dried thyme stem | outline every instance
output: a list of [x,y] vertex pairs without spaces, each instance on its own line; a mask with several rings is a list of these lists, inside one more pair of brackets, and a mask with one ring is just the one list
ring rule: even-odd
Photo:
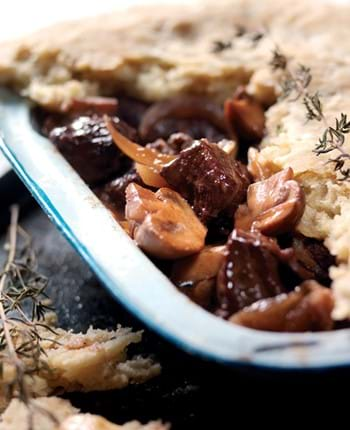
[[[46,297],[44,291],[47,284],[47,279],[36,272],[35,254],[31,248],[30,236],[18,225],[19,217],[19,206],[11,206],[11,219],[9,228],[8,251],[7,259],[0,277],[0,317],[1,329],[0,344],[2,361],[0,361],[0,379],[3,379],[3,364],[8,363],[14,370],[14,376],[12,380],[2,382],[8,387],[9,399],[16,397],[28,407],[28,428],[33,429],[33,411],[44,414],[54,422],[58,423],[56,417],[50,412],[33,403],[31,398],[30,387],[26,378],[42,370],[48,370],[45,362],[42,357],[45,353],[40,342],[45,339],[40,332],[40,327],[55,332],[43,322],[46,311],[51,309],[41,299]],[[27,316],[24,310],[26,303],[32,305],[31,318]],[[19,247],[19,237],[24,238],[24,245]]]
[[[11,218],[9,232],[9,249],[7,261],[2,275],[0,281],[0,296],[3,296],[4,287],[8,276],[9,271],[14,262],[16,254],[17,234],[18,221],[19,217],[19,209],[17,205],[11,206]],[[2,300],[0,300],[0,318],[2,322],[8,350],[11,357],[16,366],[16,367],[20,366],[20,361],[18,358],[16,351],[9,329],[5,311]]]

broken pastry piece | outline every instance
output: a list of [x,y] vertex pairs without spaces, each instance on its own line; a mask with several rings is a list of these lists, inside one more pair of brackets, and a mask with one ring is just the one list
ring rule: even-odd
[[58,430],[126,430],[169,430],[170,426],[161,423],[157,421],[151,422],[144,425],[137,421],[128,422],[122,425],[119,425],[108,422],[107,420],[99,416],[88,414],[80,414],[78,415],[72,416],[63,421]]
[[114,424],[99,416],[88,414],[80,414],[78,409],[74,408],[69,401],[56,397],[41,397],[31,401],[33,425],[30,428],[29,413],[28,408],[21,402],[16,399],[12,400],[10,404],[2,416],[2,420],[0,423],[0,430],[168,430],[169,426],[158,421],[150,422],[144,425],[136,421],[129,422],[125,424],[121,425]]
[[1,416],[0,430],[58,430],[61,423],[65,421],[66,418],[78,414],[79,410],[72,406],[70,402],[67,400],[56,397],[38,397],[38,398],[31,400],[33,424],[32,429],[30,429],[29,422],[30,413],[28,408],[24,403],[17,399],[13,399]]
[[[149,358],[138,357],[128,357],[127,351],[128,345],[141,342],[142,332],[134,332],[130,329],[120,327],[113,331],[109,331],[91,328],[84,334],[80,333],[76,334],[62,329],[55,329],[55,333],[48,331],[43,332],[42,347],[46,355],[43,356],[46,366],[32,377],[29,384],[32,391],[32,396],[44,396],[59,392],[84,391],[82,392],[121,389],[130,384],[142,383],[160,374],[160,365]],[[5,400],[5,385],[11,381],[12,373],[11,368],[5,365],[1,388],[1,398]]]

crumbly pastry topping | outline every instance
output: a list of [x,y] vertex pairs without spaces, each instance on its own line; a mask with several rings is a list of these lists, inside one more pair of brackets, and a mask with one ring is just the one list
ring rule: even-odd
[[[167,430],[170,428],[159,421],[150,422],[144,425],[137,421],[134,421],[121,425],[114,424],[99,416],[88,414],[81,414],[78,409],[74,408],[69,401],[56,397],[41,397],[33,400],[34,412],[36,407],[37,409],[32,418],[33,422],[32,428],[29,425],[29,416],[27,407],[16,399],[12,400],[7,409],[2,416],[2,420],[0,423],[0,430],[123,430]],[[39,409],[47,411],[45,413],[39,413]]]
[[[266,112],[266,133],[256,159],[273,173],[291,167],[294,172],[294,178],[301,186],[305,194],[305,211],[298,225],[298,231],[306,236],[322,240],[341,265],[331,270],[335,300],[334,318],[342,319],[350,316],[349,283],[350,247],[348,237],[350,218],[350,183],[338,181],[332,165],[326,164],[327,154],[317,157],[313,151],[324,130],[324,124],[305,120],[305,108],[302,103],[277,99],[279,91],[278,76],[269,66],[272,51],[277,43],[293,65],[303,64],[311,68],[313,78],[309,88],[311,92],[319,92],[322,98],[324,116],[331,125],[341,112],[350,113],[350,94],[348,48],[348,23],[350,19],[350,8],[325,4],[315,0],[289,0],[285,2],[246,0],[221,0],[202,5],[184,6],[140,8],[128,13],[116,12],[104,17],[85,20],[77,24],[60,24],[48,31],[44,30],[19,42],[12,42],[0,47],[0,81],[13,85],[33,100],[49,109],[56,110],[64,109],[72,98],[98,94],[111,95],[121,90],[142,100],[155,101],[169,98],[182,93],[203,94],[221,102],[241,84],[247,85],[250,93],[265,106],[270,106]],[[347,136],[343,149],[350,152],[350,142]]]
[[[73,407],[68,400],[66,400],[56,397],[40,397],[32,401],[34,406],[35,407],[44,409],[47,413],[34,413],[32,430],[56,430],[61,422],[65,420],[70,416],[78,414],[79,410]],[[26,405],[17,399],[13,399],[5,411],[2,415],[0,425],[0,430],[29,430],[29,411]],[[56,419],[53,419],[48,415],[52,413]]]
[[[130,384],[145,382],[160,373],[160,365],[150,359],[137,356],[129,358],[127,354],[127,349],[130,344],[141,342],[142,332],[134,332],[130,329],[120,327],[116,330],[111,331],[89,328],[85,334],[72,332],[57,328],[54,333],[50,332],[42,333],[43,337],[42,346],[46,354],[43,358],[48,366],[31,378],[30,388],[33,396],[44,396],[59,392],[84,391],[98,391],[124,388]],[[5,365],[1,389],[4,395],[5,385],[11,378],[12,368]],[[0,398],[5,397],[1,394]]]

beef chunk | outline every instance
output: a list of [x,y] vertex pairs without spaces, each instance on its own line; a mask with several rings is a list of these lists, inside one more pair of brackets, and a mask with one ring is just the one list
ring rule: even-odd
[[226,134],[217,129],[216,127],[205,120],[201,119],[185,119],[170,118],[166,119],[163,119],[155,124],[151,132],[144,137],[143,141],[148,141],[160,138],[167,139],[172,134],[179,132],[190,135],[194,139],[199,139],[204,137],[211,141],[218,141],[225,138]]
[[193,143],[193,139],[188,135],[184,133],[178,132],[180,133],[175,133],[171,134],[169,138],[166,140],[160,138],[151,143],[147,144],[146,147],[152,148],[163,154],[176,155],[180,153],[184,149],[190,147]]
[[271,331],[286,332],[321,331],[332,329],[333,323],[331,315],[334,305],[334,301],[330,290],[321,286],[314,281],[305,281],[302,285],[289,294],[282,294],[276,297],[261,300],[246,308],[231,317],[230,321],[243,326],[255,329]]
[[219,315],[228,316],[261,299],[275,296],[285,291],[279,276],[279,260],[275,254],[274,246],[278,252],[278,246],[272,240],[260,235],[234,230],[231,235],[227,243],[227,251],[225,259],[219,271],[217,282],[217,296],[220,309]]
[[295,252],[295,257],[302,269],[304,269],[305,274],[303,273],[305,279],[314,279],[326,286],[329,286],[331,281],[328,272],[330,267],[335,264],[335,258],[331,255],[326,247],[318,240],[306,237],[301,235],[298,235],[293,238],[292,245]]
[[[129,162],[125,156],[120,152],[114,143],[105,125],[103,118],[95,116],[81,116],[73,119],[66,125],[54,128],[51,132],[49,138],[57,147],[62,154],[86,182],[90,185],[95,185],[107,180],[119,172],[125,169]],[[114,117],[115,127],[123,134],[132,139],[136,138],[135,131],[125,123]]]
[[123,96],[118,96],[118,117],[136,129],[138,128],[144,114],[148,108],[148,104],[144,102],[131,97]]
[[133,182],[139,185],[145,186],[144,185],[140,177],[134,168],[132,168],[122,176],[111,181],[102,187],[95,191],[97,195],[106,206],[113,212],[117,212],[124,211],[125,204],[126,202],[125,191],[128,185]]
[[220,214],[224,214],[229,216],[233,215],[238,205],[245,200],[248,186],[250,182],[250,176],[245,166],[238,161],[234,160],[215,144],[209,142],[205,139],[196,142],[189,148],[181,152],[177,158],[162,169],[161,174],[165,179],[169,185],[177,191],[192,204],[195,211],[202,222],[206,223]]
[[217,217],[210,220],[207,225],[208,233],[206,239],[206,243],[211,244],[226,243],[228,238],[234,227],[233,222],[233,218],[229,216],[221,215]]

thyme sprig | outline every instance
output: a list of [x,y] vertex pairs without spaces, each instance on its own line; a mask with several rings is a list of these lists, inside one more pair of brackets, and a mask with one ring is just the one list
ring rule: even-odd
[[215,53],[219,53],[228,49],[232,48],[232,41],[215,40],[214,42],[213,40],[212,52]]
[[219,53],[225,51],[234,47],[235,40],[243,37],[247,40],[251,42],[252,47],[256,47],[259,43],[266,35],[266,29],[249,30],[243,26],[237,24],[235,33],[232,38],[233,39],[227,40],[220,40],[220,39],[212,41],[211,52],[214,53]]
[[280,82],[281,88],[281,98],[296,101],[302,98],[302,102],[306,110],[306,117],[307,121],[315,120],[324,123],[326,128],[316,144],[313,151],[317,156],[335,151],[339,153],[337,156],[328,160],[327,164],[333,164],[334,169],[340,181],[350,181],[350,154],[345,151],[343,147],[345,140],[345,135],[350,133],[350,121],[348,121],[347,115],[343,113],[340,114],[340,118],[335,118],[335,126],[330,126],[324,115],[323,108],[319,92],[311,93],[309,87],[312,81],[311,69],[301,64],[297,67],[295,71],[290,70],[288,59],[276,45],[270,63],[271,68],[275,71],[281,70],[281,78]]
[[[45,291],[48,282],[46,278],[37,272],[35,254],[32,248],[30,236],[18,225],[19,211],[18,206],[12,206],[11,211],[11,219],[8,236],[8,242],[6,246],[7,254],[7,259],[0,275],[0,382],[8,401],[16,397],[28,407],[29,415],[29,428],[32,428],[33,411],[38,408],[32,401],[30,385],[30,377],[39,372],[49,371],[44,358],[45,352],[42,347],[43,335],[43,329],[53,330],[45,324],[45,317],[48,311],[53,310],[46,304],[47,298]],[[55,420],[51,414],[45,411],[46,415]]]

